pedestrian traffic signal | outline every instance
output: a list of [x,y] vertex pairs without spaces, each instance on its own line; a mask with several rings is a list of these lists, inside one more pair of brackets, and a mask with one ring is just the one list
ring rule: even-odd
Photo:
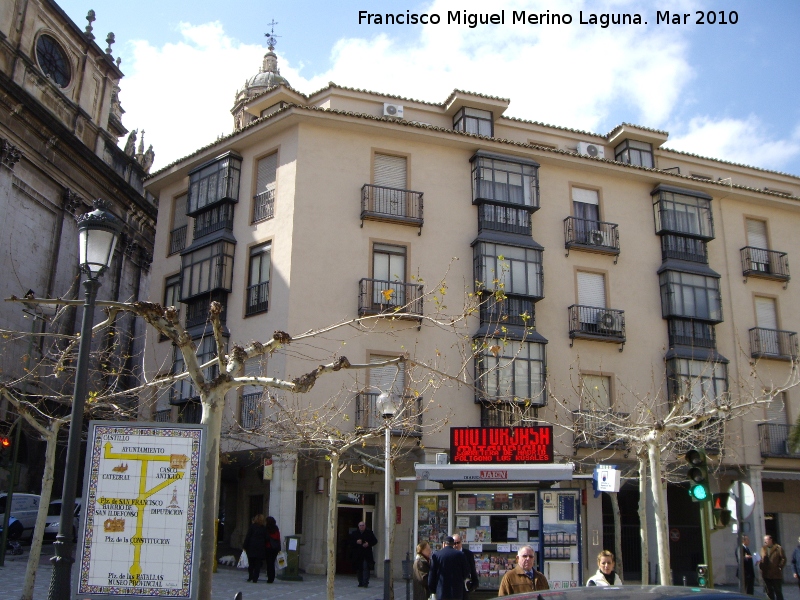
[[0,464],[7,465],[10,461],[9,455],[12,443],[10,437],[3,435],[5,436],[0,436]]
[[727,527],[731,519],[731,511],[727,509],[727,506],[730,494],[728,493],[717,493],[713,495],[713,502],[712,506],[713,514],[714,529],[723,529]]
[[685,459],[690,466],[687,474],[689,479],[689,493],[693,502],[707,502],[711,500],[711,496],[708,477],[708,471],[706,455],[704,451],[700,449],[692,449],[686,453]]
[[701,564],[696,566],[697,582],[698,587],[707,587],[708,583],[708,566],[704,564]]

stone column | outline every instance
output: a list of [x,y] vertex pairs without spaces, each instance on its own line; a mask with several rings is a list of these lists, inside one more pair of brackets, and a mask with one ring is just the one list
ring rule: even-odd
[[294,452],[285,454],[273,454],[273,477],[270,483],[269,506],[269,515],[274,517],[283,537],[295,534],[296,499],[297,483],[297,456]]

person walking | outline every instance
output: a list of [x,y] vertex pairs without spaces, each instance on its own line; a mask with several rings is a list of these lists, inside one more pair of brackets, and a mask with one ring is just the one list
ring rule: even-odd
[[607,550],[602,550],[597,557],[598,571],[587,582],[586,586],[621,586],[623,583],[621,576],[615,573],[615,558],[613,553]]
[[782,591],[783,575],[782,571],[786,562],[786,558],[783,550],[780,545],[775,543],[771,535],[764,535],[764,545],[761,549],[760,553],[761,559],[759,565],[764,583],[765,592],[770,600],[784,600]]
[[257,583],[263,561],[266,557],[267,530],[265,524],[265,518],[263,514],[258,514],[253,518],[246,534],[243,546],[246,552],[249,563],[248,570],[249,575],[247,581]]
[[468,600],[470,592],[475,591],[479,585],[479,581],[473,553],[467,548],[463,547],[462,540],[460,533],[453,534],[454,544],[454,548],[462,552],[467,562],[468,572],[469,574],[467,579],[465,579],[465,592],[462,597],[462,600]]
[[428,586],[428,578],[430,567],[431,547],[427,541],[421,541],[416,548],[416,556],[412,567],[413,573],[413,600],[429,600],[430,592]]
[[794,549],[792,557],[793,576],[800,587],[800,538],[798,538],[798,546]]
[[276,571],[276,558],[281,549],[281,535],[275,519],[271,516],[266,517],[266,557],[267,583],[270,584],[274,582]]
[[443,548],[434,553],[431,559],[431,563],[428,582],[428,587],[435,595],[437,600],[462,600],[466,592],[465,582],[469,577],[469,571],[466,559],[463,553],[454,547],[455,542],[453,536],[447,536],[443,543]]
[[[750,541],[749,536],[743,534],[741,550],[743,554],[744,580],[745,588],[745,594],[754,595],[754,587],[755,575],[754,564],[757,564],[758,559],[754,560],[753,553],[749,547]],[[737,577],[740,577],[738,568],[739,562],[739,548],[735,552],[737,567]]]
[[357,571],[358,581],[358,587],[368,587],[369,583],[370,573],[374,565],[373,548],[377,543],[377,539],[372,530],[366,528],[366,524],[363,521],[358,523],[358,527],[350,536],[350,545],[353,552],[353,556]]
[[534,568],[535,560],[535,553],[530,545],[526,545],[518,548],[517,561],[517,565],[505,574],[501,582],[500,588],[498,592],[498,596],[504,596],[524,592],[543,590],[549,589],[549,584],[545,576]]

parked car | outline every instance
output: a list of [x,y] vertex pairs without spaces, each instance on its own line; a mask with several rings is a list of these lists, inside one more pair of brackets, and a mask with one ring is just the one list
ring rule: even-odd
[[[28,540],[32,537],[40,501],[40,495],[14,492],[12,498],[12,503],[10,515],[16,518],[23,526],[23,531],[21,539]],[[0,494],[0,529],[1,529],[7,507],[7,493],[4,492]]]
[[686,600],[690,599],[695,600],[753,600],[753,597],[736,592],[696,587],[664,586],[647,586],[626,585],[622,586],[597,586],[573,588],[560,590],[534,591],[503,597],[509,599],[520,600],[525,599],[538,600],[595,600],[599,599],[614,600]]
[[[44,540],[51,541],[55,539],[59,531],[62,500],[58,499],[50,502],[48,509],[48,513],[44,535]],[[79,520],[82,504],[82,498],[75,498],[75,507],[73,515],[73,541],[77,541],[77,533],[79,526]]]

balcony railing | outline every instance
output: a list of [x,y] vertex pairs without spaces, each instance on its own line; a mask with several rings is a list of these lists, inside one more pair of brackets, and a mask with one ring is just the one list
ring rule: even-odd
[[163,410],[156,410],[153,416],[153,420],[156,422],[171,422],[172,418],[172,409],[165,409]]
[[[404,396],[401,409],[391,431],[394,435],[401,435],[422,436],[422,397]],[[379,393],[375,392],[365,392],[357,395],[356,400],[356,427],[364,429],[376,429],[384,427],[384,420],[378,412],[376,404]]]
[[484,297],[480,306],[480,321],[482,325],[495,325],[502,326],[513,325],[531,328],[535,327],[535,305],[531,298],[507,296],[502,301],[497,301],[494,296]]
[[575,448],[602,448],[611,447],[616,448],[626,445],[619,435],[628,418],[629,414],[607,410],[603,411],[579,411],[573,411],[574,439],[573,441]]
[[222,306],[222,311],[220,315],[220,321],[225,324],[227,315],[226,306],[227,294],[223,293],[213,293],[209,296],[207,295],[190,300],[186,302],[186,322],[185,326],[187,329],[193,327],[203,325],[208,322],[210,315],[210,304],[214,301],[220,302]]
[[247,287],[247,295],[246,316],[268,311],[269,301],[269,282],[265,282]]
[[572,248],[611,255],[618,255],[620,251],[619,242],[618,225],[614,223],[604,222],[596,220],[567,217],[564,221],[565,246],[568,250]]
[[261,426],[262,420],[261,404],[262,392],[256,392],[258,393],[243,394],[241,398],[240,413],[240,424],[243,429],[255,429]]
[[784,360],[795,360],[798,356],[798,340],[796,332],[759,328],[753,328],[749,330],[750,338],[751,358],[770,358]]
[[569,318],[569,335],[572,339],[576,338],[593,339],[618,343],[624,343],[626,338],[625,331],[625,322],[624,311],[597,307],[578,305],[568,306]]
[[403,313],[418,316],[422,316],[422,307],[423,285],[392,281],[385,281],[365,278],[360,280],[359,289],[359,315]]
[[669,346],[672,347],[679,345],[694,347],[711,348],[716,348],[716,338],[714,325],[704,322],[685,319],[669,318],[668,323]]
[[170,232],[169,249],[169,254],[173,254],[182,251],[186,246],[186,239],[188,226],[186,225],[174,229]]
[[252,223],[255,223],[274,218],[274,202],[275,190],[268,190],[255,195],[253,201],[253,208]]
[[364,184],[361,190],[361,220],[388,221],[422,228],[423,223],[423,193],[419,192],[376,185]]
[[179,411],[179,415],[178,422],[182,423],[199,424],[202,418],[202,404],[198,401],[190,401],[182,405]]
[[478,215],[479,231],[488,230],[498,231],[506,233],[514,233],[526,235],[531,235],[531,212],[526,209],[485,203],[478,206]]
[[701,263],[708,264],[707,244],[702,240],[669,234],[661,236],[662,260],[671,258]]
[[706,240],[710,240],[715,238],[713,218],[709,202],[685,203],[660,197],[653,203],[656,225],[656,233],[660,235],[669,233]]
[[211,233],[224,229],[232,230],[233,226],[233,205],[226,203],[210,209],[207,211],[199,214],[195,217],[193,234],[195,240]]
[[783,457],[800,458],[800,452],[791,450],[789,443],[789,437],[794,426],[788,424],[766,423],[758,424],[761,457]]
[[758,248],[748,246],[741,249],[741,258],[743,273],[743,277],[757,277],[789,282],[790,276],[787,253]]
[[537,407],[518,403],[482,403],[481,408],[481,427],[515,427],[525,425],[536,425],[538,417]]

